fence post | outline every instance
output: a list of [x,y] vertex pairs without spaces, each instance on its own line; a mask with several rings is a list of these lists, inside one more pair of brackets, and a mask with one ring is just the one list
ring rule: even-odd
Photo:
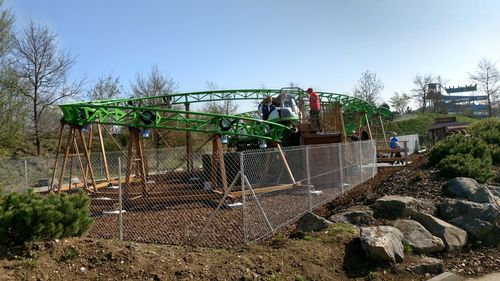
[[118,157],[118,197],[119,203],[118,201],[119,213],[119,240],[123,240],[123,210],[122,193],[121,174],[122,168],[121,161],[121,157]]
[[343,165],[342,150],[342,146],[343,146],[340,142],[338,145],[338,155],[339,161],[340,179],[341,189],[341,193],[344,194],[344,176]]
[[377,144],[375,140],[372,140],[373,155],[372,170],[372,178],[374,178],[377,172]]
[[408,141],[403,141],[404,151],[405,161],[404,165],[405,163],[405,167],[408,163],[408,147],[407,145]]
[[243,203],[242,210],[243,227],[244,243],[248,244],[247,222],[246,219],[246,203],[245,184],[244,163],[244,156],[243,152],[240,152],[240,178],[241,182],[242,200],[242,205]]
[[361,182],[357,184],[363,183],[364,180],[363,177],[362,158],[362,150],[361,141],[358,141],[358,151],[359,149],[358,158],[358,162],[360,170],[360,174]]
[[311,183],[310,170],[309,151],[309,146],[306,145],[305,149],[306,163],[306,170],[307,184],[308,190],[309,196],[308,194],[309,200],[309,209],[312,213],[313,208],[312,199],[312,192]]
[[25,183],[25,190],[27,191],[29,187],[28,182],[28,165],[27,160],[24,160],[24,167]]

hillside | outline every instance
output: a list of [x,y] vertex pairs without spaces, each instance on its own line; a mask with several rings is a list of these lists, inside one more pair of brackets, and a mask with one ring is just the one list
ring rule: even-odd
[[[439,116],[434,113],[418,113],[408,116],[403,116],[395,120],[390,122],[387,126],[386,130],[389,132],[396,131],[399,135],[416,134],[423,135],[427,135],[427,131],[429,127],[433,125],[435,118]],[[479,119],[469,117],[461,115],[447,115],[445,116],[441,115],[438,117],[451,117],[455,116],[457,118],[457,122],[468,122],[473,124],[479,121]]]

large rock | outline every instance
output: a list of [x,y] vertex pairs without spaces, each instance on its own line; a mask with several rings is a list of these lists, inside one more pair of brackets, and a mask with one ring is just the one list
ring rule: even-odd
[[398,220],[393,222],[394,227],[398,228],[402,232],[403,236],[403,243],[411,246],[415,252],[422,253],[428,253],[437,252],[443,250],[445,246],[442,240],[438,237],[434,236],[419,223],[415,221],[411,220]]
[[452,199],[446,199],[439,207],[440,211],[440,215],[443,219],[448,220],[461,216],[467,216],[487,221],[500,228],[500,208],[495,204],[481,203],[477,203],[469,201]]
[[430,257],[422,257],[417,260],[412,262],[409,266],[409,268],[413,273],[421,275],[425,275],[426,273],[433,274],[440,274],[444,272],[444,264],[442,260]]
[[306,212],[300,219],[298,223],[297,227],[295,231],[298,232],[306,232],[319,231],[324,229],[328,227],[328,226],[333,223],[329,221],[322,217],[316,215],[311,212]]
[[500,186],[487,186],[487,187],[493,195],[500,198]]
[[478,182],[472,178],[462,177],[457,177],[448,181],[445,185],[443,191],[444,194],[450,197],[464,198],[467,199],[471,197],[472,195],[476,193],[480,186]]
[[478,183],[474,179],[462,177],[457,177],[447,182],[444,187],[443,192],[446,196],[460,198],[479,203],[487,203],[498,204],[498,197],[496,197],[486,185],[482,185]]
[[362,247],[369,258],[373,260],[380,261],[401,262],[404,260],[403,243],[402,245],[403,234],[396,228],[389,226],[376,226],[374,227],[362,227],[360,231],[360,236]]
[[412,219],[416,220],[421,224],[432,234],[437,237],[441,238],[445,245],[445,249],[448,251],[453,251],[462,248],[467,242],[467,232],[444,221],[433,216],[424,213],[418,212],[414,212],[412,215]]
[[411,197],[399,196],[388,195],[381,198],[377,199],[374,205],[375,215],[377,217],[393,219],[402,218],[408,218],[411,214],[411,213],[417,209],[418,202],[415,198]]
[[500,229],[491,223],[487,221],[481,219],[468,216],[460,216],[448,221],[452,224],[466,231],[469,236],[471,240],[479,240],[483,242],[487,245],[492,245],[494,246],[500,244]]
[[361,205],[362,206],[354,206],[349,208],[344,211],[337,214],[332,215],[329,219],[330,221],[338,223],[348,223],[356,225],[368,225],[374,222],[373,213],[369,207]]

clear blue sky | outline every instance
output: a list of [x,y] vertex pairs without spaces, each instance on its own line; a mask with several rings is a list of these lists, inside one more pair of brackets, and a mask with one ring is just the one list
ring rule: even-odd
[[412,87],[412,77],[418,73],[430,73],[442,75],[450,85],[462,85],[469,82],[467,73],[473,71],[477,62],[484,57],[500,64],[500,1],[463,0],[419,1],[388,0],[384,1],[354,0],[347,1],[249,0],[226,0],[133,1],[127,0],[115,1],[93,0],[79,1],[57,0],[5,0],[4,6],[9,8],[16,16],[16,28],[23,28],[29,19],[46,24],[58,34],[61,48],[68,50],[78,58],[72,70],[72,78],[87,76],[89,88],[101,76],[111,73],[119,76],[126,90],[137,72],[146,72],[154,65],[178,82],[180,92],[206,90],[206,81],[213,81],[225,89],[242,88],[281,88],[293,81],[303,88],[312,87],[318,90],[349,94],[361,73],[366,70],[374,71],[386,85],[381,97],[387,101],[394,91],[409,91]]

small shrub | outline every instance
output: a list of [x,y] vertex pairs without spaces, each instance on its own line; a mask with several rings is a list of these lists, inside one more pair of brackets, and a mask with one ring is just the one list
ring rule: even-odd
[[376,273],[371,271],[370,270],[367,274],[367,277],[366,275],[365,280],[372,281],[370,280],[375,280],[377,277]]
[[304,238],[303,236],[303,240],[309,241],[313,240],[313,236],[309,233],[305,233]]
[[492,162],[493,164],[498,165],[500,164],[500,143],[497,145],[489,145],[490,155],[491,153]]
[[63,261],[67,261],[76,258],[80,256],[80,252],[79,251],[76,247],[71,246],[67,248],[66,248],[63,255],[61,256],[60,260]]
[[24,259],[20,261],[20,265],[25,268],[29,270],[32,270],[38,267],[38,258],[34,257],[31,257]]
[[286,243],[286,238],[283,234],[279,233],[273,239],[271,243],[272,247],[274,248],[278,248],[283,247]]
[[482,139],[475,137],[465,136],[461,134],[457,134],[449,136],[444,140],[439,142],[430,150],[428,160],[429,158],[429,164],[436,165],[447,156],[451,155],[460,154],[469,154],[473,156],[473,158],[486,159],[491,159],[489,151],[488,146]]
[[84,234],[90,227],[92,220],[90,217],[90,201],[83,191],[75,195],[71,196],[65,193],[53,194],[42,196],[31,190],[27,192],[19,193],[14,192],[0,197],[0,244],[9,245],[19,245],[25,242],[35,240],[51,240],[63,237],[80,236]]
[[405,254],[413,254],[414,249],[413,246],[412,246],[409,244],[403,243],[403,245],[404,249],[403,249]]
[[479,122],[472,127],[470,131],[472,135],[476,137],[481,139],[488,144],[496,145],[500,145],[500,120],[488,119],[483,121]]
[[295,279],[297,281],[306,281],[306,278],[304,276],[298,275],[297,275]]
[[421,171],[417,171],[414,176],[414,181],[421,181],[425,178],[425,174]]
[[442,159],[437,166],[441,175],[447,178],[462,177],[469,177],[473,178],[482,183],[486,182],[489,178],[493,176],[491,166],[491,158],[484,159],[476,158],[469,154],[457,154],[453,155],[449,155]]

